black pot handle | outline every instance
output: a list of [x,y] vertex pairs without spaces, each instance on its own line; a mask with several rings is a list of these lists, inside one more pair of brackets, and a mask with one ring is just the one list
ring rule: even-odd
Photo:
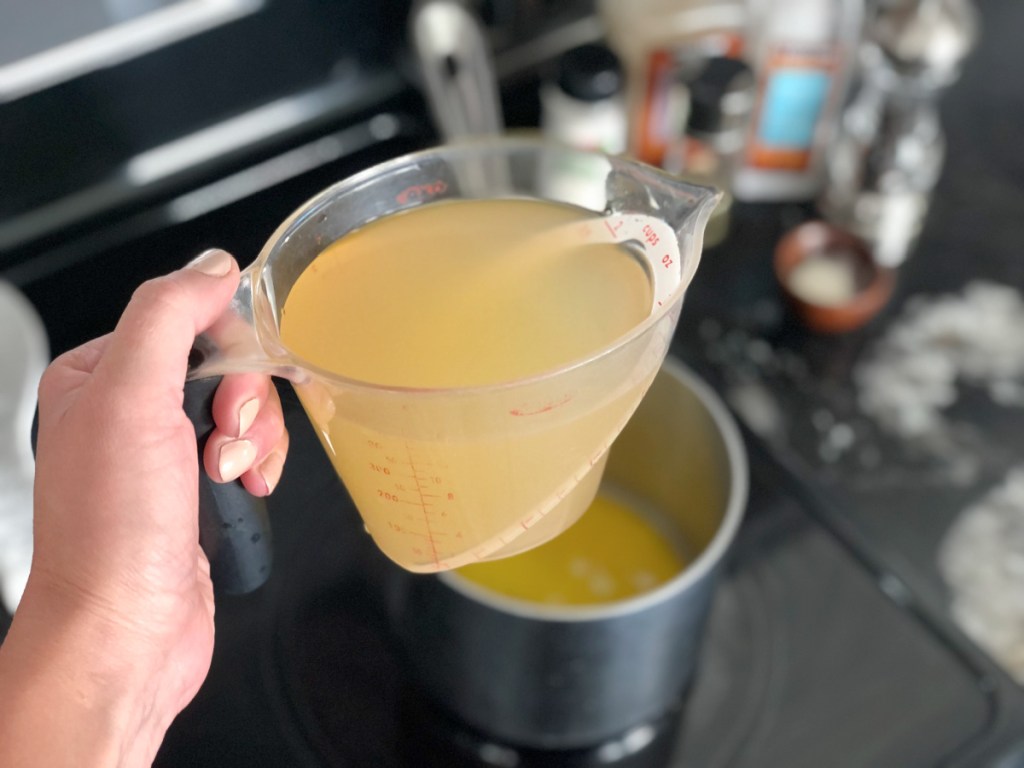
[[221,377],[212,377],[185,382],[184,410],[194,425],[198,448],[199,476],[199,542],[210,563],[212,581],[218,594],[242,594],[254,591],[266,581],[270,574],[272,559],[271,533],[265,500],[250,495],[239,481],[217,483],[210,479],[203,466],[203,450],[213,428],[212,401]]

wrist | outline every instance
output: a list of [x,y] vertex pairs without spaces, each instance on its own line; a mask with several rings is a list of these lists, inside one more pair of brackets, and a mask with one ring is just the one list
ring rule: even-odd
[[35,599],[30,584],[0,652],[0,765],[94,766],[149,766],[174,715],[164,716],[156,705],[157,697],[151,682],[139,674],[150,666],[127,657],[118,657],[118,632],[96,616],[72,606],[55,605],[53,600]]

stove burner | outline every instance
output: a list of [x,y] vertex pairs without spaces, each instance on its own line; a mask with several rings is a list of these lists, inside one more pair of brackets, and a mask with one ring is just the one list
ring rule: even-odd
[[286,621],[279,621],[273,652],[278,681],[301,733],[326,766],[389,766],[396,768],[583,768],[605,766],[617,768],[661,768],[667,765],[674,747],[680,718],[678,712],[670,713],[658,722],[639,726],[613,740],[586,749],[547,752],[499,743],[453,719],[403,677],[403,666],[391,643],[386,622],[372,586],[357,578],[317,592]]
[[[260,600],[262,621],[250,631],[219,631],[220,672],[227,686],[242,676],[241,660],[256,646],[259,667],[245,689],[231,695],[251,697],[296,759],[289,764],[349,768],[554,768],[760,768],[782,764],[790,768],[929,767],[950,762],[950,755],[988,738],[994,703],[982,677],[939,630],[885,595],[875,574],[809,514],[784,473],[765,461],[752,461],[750,510],[715,596],[695,680],[683,711],[588,750],[543,753],[498,743],[454,720],[412,684],[390,635],[386,613],[393,566],[374,547],[354,510],[337,510],[338,483],[325,465],[322,484],[305,482],[289,489],[288,509],[282,509],[274,576]],[[189,714],[196,724],[218,703],[213,696],[207,706],[201,699]],[[315,436],[295,429],[293,439],[315,441]]]
[[547,751],[519,748],[497,742],[442,715],[436,706],[410,687],[399,712],[405,735],[401,742],[402,760],[398,765],[428,768],[601,768],[661,768],[667,765],[673,750],[679,722],[678,713],[673,713],[654,723],[634,727],[620,737],[586,749]]
[[282,718],[291,721],[298,740],[321,766],[385,766],[389,768],[588,768],[593,765],[620,768],[714,768],[783,765],[793,768],[936,765],[964,744],[984,734],[989,704],[972,670],[932,631],[882,594],[872,576],[837,541],[799,512],[796,502],[783,500],[745,524],[731,566],[716,594],[696,680],[684,712],[671,713],[661,722],[635,729],[613,742],[571,752],[521,750],[494,741],[453,720],[408,681],[390,638],[384,611],[387,570],[371,552],[330,576],[309,561],[303,564],[319,586],[293,584],[295,599],[280,596],[265,670],[269,687],[277,691]]

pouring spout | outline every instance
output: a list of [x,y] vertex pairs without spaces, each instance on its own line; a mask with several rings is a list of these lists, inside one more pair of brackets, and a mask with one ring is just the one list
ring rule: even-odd
[[689,249],[695,253],[700,254],[703,249],[704,238],[708,223],[714,211],[723,198],[723,191],[710,187],[706,187],[680,182],[675,182],[686,187],[689,194],[696,194],[693,204],[689,211],[682,216],[669,221],[675,230],[682,249]]
[[655,168],[636,163],[616,159],[606,181],[606,195],[610,213],[624,210],[645,211],[650,215],[661,219],[673,229],[682,249],[694,248],[698,254],[702,246],[704,232],[711,214],[722,198],[722,192],[714,188],[690,183]]

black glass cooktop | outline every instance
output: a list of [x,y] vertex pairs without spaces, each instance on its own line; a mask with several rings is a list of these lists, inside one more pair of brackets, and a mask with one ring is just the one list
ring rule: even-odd
[[157,766],[467,766],[615,766],[669,768],[734,766],[843,767],[992,765],[1013,747],[1013,732],[1024,720],[1020,698],[993,669],[938,621],[920,611],[909,593],[865,552],[845,542],[815,510],[815,504],[753,444],[750,510],[715,600],[696,682],[684,709],[592,749],[558,754],[520,751],[462,727],[420,694],[405,674],[389,635],[385,607],[392,567],[374,548],[294,401],[285,396],[294,452],[272,505],[276,558],[273,578],[259,594],[220,602],[216,654],[208,683],[171,729]]

